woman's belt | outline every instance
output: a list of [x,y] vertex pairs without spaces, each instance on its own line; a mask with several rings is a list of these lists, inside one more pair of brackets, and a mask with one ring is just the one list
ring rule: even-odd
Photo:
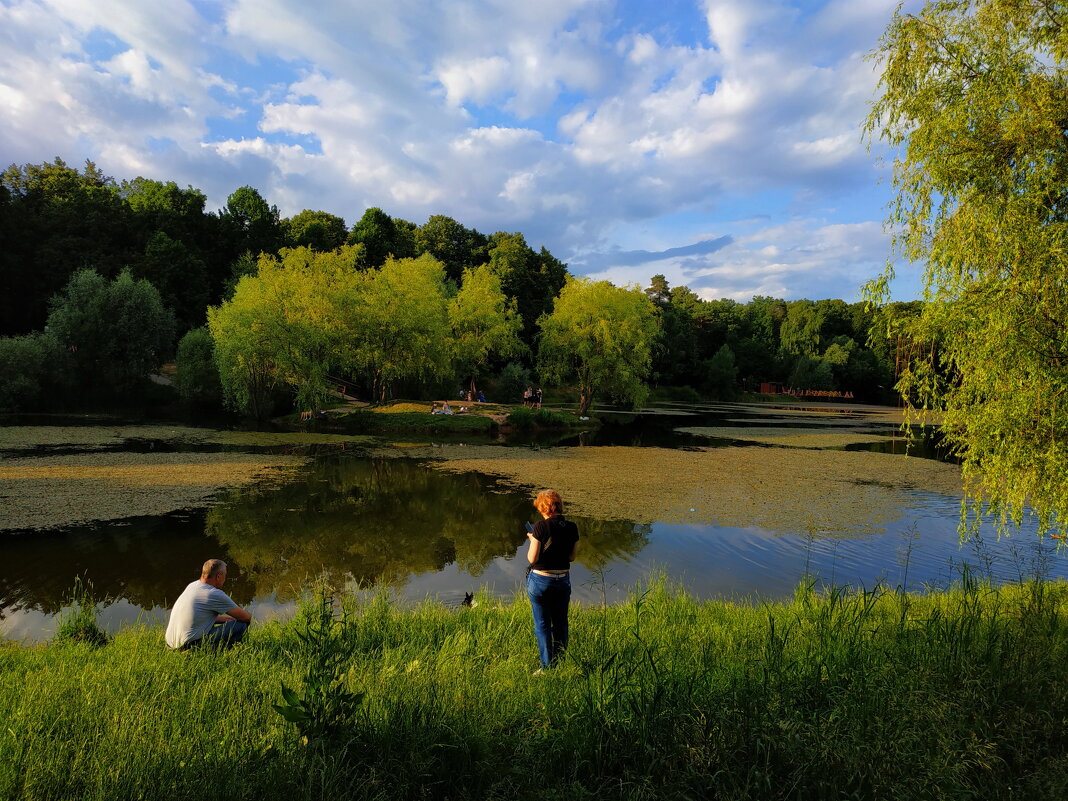
[[531,572],[541,576],[552,577],[568,576],[570,570],[551,571],[532,569]]

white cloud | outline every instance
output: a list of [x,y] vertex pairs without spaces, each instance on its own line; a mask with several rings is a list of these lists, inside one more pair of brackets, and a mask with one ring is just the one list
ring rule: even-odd
[[[605,250],[626,227],[692,210],[711,214],[759,193],[778,193],[777,221],[762,234],[785,239],[751,244],[739,234],[731,247],[703,257],[673,262],[676,277],[709,282],[702,291],[747,292],[751,287],[792,295],[819,284],[799,242],[852,265],[869,259],[869,250],[886,246],[853,230],[846,239],[863,243],[864,258],[834,245],[829,224],[780,222],[792,203],[822,210],[844,193],[873,182],[875,174],[858,133],[877,76],[863,58],[891,14],[890,0],[833,1],[806,17],[785,0],[706,0],[694,9],[708,25],[693,45],[678,45],[657,25],[646,26],[607,0],[548,0],[531,5],[502,0],[400,0],[384,6],[341,1],[299,4],[292,0],[230,0],[218,9],[222,23],[211,23],[187,0],[157,5],[136,0],[17,0],[0,6],[0,155],[9,162],[92,156],[120,178],[142,173],[201,186],[217,208],[234,187],[252,183],[287,214],[319,207],[353,220],[370,204],[416,221],[441,212],[483,230],[520,230],[564,259],[583,250]],[[656,234],[676,241],[638,245],[663,249],[693,239],[667,227]],[[105,37],[113,47],[104,57],[87,51],[87,37]]]
[[[762,227],[738,234],[724,245],[703,254],[661,258],[655,253],[650,260],[628,266],[610,267],[591,274],[593,278],[610,280],[618,284],[638,284],[646,287],[652,274],[664,274],[671,285],[687,285],[705,299],[729,298],[744,302],[756,295],[768,295],[785,299],[839,297],[848,301],[856,300],[863,283],[881,270],[887,251],[887,238],[878,222],[842,224],[813,219],[800,219],[781,224]],[[753,229],[755,221],[741,221],[726,228]]]

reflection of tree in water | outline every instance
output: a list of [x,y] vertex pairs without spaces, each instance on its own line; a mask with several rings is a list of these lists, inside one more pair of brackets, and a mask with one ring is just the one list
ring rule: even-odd
[[[276,592],[281,598],[292,597],[309,578],[325,571],[339,582],[350,576],[361,582],[402,583],[411,575],[439,570],[452,563],[468,575],[477,576],[495,559],[512,557],[526,541],[522,522],[537,519],[532,492],[519,490],[500,491],[490,479],[479,475],[444,473],[404,459],[376,461],[344,457],[320,460],[296,482],[280,488],[250,489],[232,493],[223,505],[201,511],[76,527],[59,532],[36,532],[4,537],[0,572],[0,615],[20,609],[36,609],[53,615],[62,608],[76,575],[90,580],[99,598],[124,599],[141,608],[169,607],[206,558],[221,557],[232,563],[226,590],[239,604]],[[605,521],[576,517],[582,538],[578,562],[593,569],[633,555],[646,545],[649,529],[623,521]]]
[[[224,544],[257,595],[274,591],[284,597],[294,594],[308,578],[324,572],[337,582],[350,577],[361,583],[403,583],[411,575],[437,571],[453,563],[469,575],[478,576],[493,559],[513,556],[525,540],[523,522],[535,516],[528,493],[494,491],[492,480],[475,474],[448,474],[402,459],[382,460],[343,458],[320,462],[303,480],[278,489],[237,491],[226,503],[209,510],[205,531]],[[592,567],[635,552],[645,545],[647,532],[620,521],[605,522],[578,519],[584,539],[579,561]]]
[[134,518],[123,521],[75,527],[61,531],[44,531],[4,537],[4,559],[0,561],[0,620],[5,612],[27,608],[53,614],[63,608],[76,577],[81,576],[91,582],[94,595],[101,599],[124,599],[145,609],[169,605],[189,581],[197,577],[200,566],[206,558],[219,555],[219,547],[203,538],[203,511],[174,515]]
[[615,560],[632,558],[648,544],[648,537],[652,530],[652,526],[648,524],[638,524],[622,520],[601,520],[578,517],[572,517],[579,529],[581,540],[576,562],[592,570],[596,570],[605,567]]

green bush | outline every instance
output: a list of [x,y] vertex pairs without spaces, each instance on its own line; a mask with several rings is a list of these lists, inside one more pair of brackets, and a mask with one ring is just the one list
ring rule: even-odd
[[60,615],[54,639],[58,643],[81,643],[96,647],[106,645],[109,640],[108,636],[99,626],[96,619],[97,600],[93,597],[92,584],[77,577],[69,595],[67,610]]
[[507,419],[509,425],[518,430],[534,428],[566,428],[582,424],[574,415],[543,408],[539,409],[527,407],[519,407],[511,411]]
[[50,384],[61,369],[54,338],[47,334],[34,333],[23,336],[0,338],[0,409],[17,410],[31,409],[44,404],[49,400],[46,396]]
[[75,272],[61,293],[52,299],[47,331],[56,338],[60,347],[68,351],[74,379],[80,391],[93,390],[95,394],[113,397],[127,397],[131,391],[143,391],[149,373],[158,368],[173,345],[174,316],[164,305],[156,288],[146,280],[135,280],[127,269],[111,282],[89,268]]
[[183,336],[178,345],[176,360],[175,388],[184,401],[193,403],[222,405],[222,393],[218,370],[214,358],[214,343],[210,333],[205,325],[191,330]]

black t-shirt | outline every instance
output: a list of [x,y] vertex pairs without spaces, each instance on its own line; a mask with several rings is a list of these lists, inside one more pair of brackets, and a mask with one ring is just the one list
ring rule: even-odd
[[570,566],[570,555],[575,544],[579,539],[577,527],[573,522],[567,520],[562,516],[554,516],[535,523],[533,527],[533,537],[542,544],[537,560],[531,564],[531,569],[544,570],[567,570]]

